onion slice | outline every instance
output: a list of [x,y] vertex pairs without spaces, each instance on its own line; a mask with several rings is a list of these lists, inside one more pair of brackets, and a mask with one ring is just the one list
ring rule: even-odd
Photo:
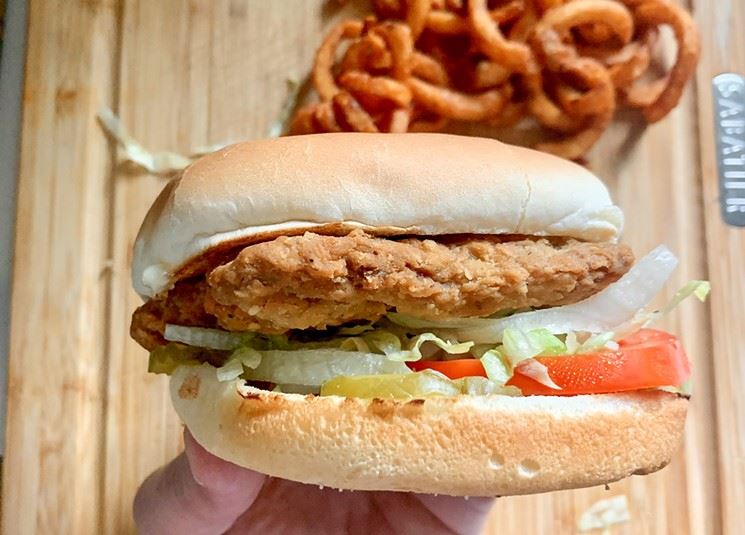
[[172,324],[166,324],[164,334],[165,339],[172,342],[177,342],[192,346],[218,350],[233,350],[239,347],[243,340],[242,335],[217,329],[184,326]]
[[479,319],[479,326],[475,326],[475,319],[469,319],[467,324],[455,331],[458,340],[470,340],[476,343],[497,343],[501,341],[505,329],[516,329],[524,332],[540,328],[546,329],[553,334],[563,334],[575,332],[601,333],[614,330],[633,319],[638,312],[650,303],[655,296],[660,291],[679,262],[672,252],[661,244],[636,263],[629,272],[597,294],[577,303],[546,309],[517,314],[501,319]]

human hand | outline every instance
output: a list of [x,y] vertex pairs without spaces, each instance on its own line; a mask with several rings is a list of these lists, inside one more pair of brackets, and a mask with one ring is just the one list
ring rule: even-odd
[[464,498],[393,492],[339,491],[270,477],[240,467],[211,455],[186,431],[184,435],[185,451],[170,463],[149,476],[139,489],[134,502],[134,517],[139,530],[143,535],[154,534],[187,533],[191,535],[258,533],[361,533],[370,534],[381,533],[476,534],[481,531],[493,501],[489,498]]

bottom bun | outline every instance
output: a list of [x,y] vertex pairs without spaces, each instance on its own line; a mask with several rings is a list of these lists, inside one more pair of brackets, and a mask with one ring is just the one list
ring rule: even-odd
[[408,491],[455,495],[486,496],[526,494],[609,483],[633,474],[647,474],[666,466],[681,440],[688,399],[662,391],[564,397],[465,396],[407,401],[395,401],[274,393],[246,386],[240,380],[219,382],[211,365],[177,368],[171,380],[172,399],[176,410],[197,441],[213,454],[239,465],[280,478],[343,489]]

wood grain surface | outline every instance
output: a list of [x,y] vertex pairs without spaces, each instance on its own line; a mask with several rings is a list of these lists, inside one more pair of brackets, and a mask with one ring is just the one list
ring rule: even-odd
[[698,134],[701,186],[701,202],[703,206],[708,277],[716,290],[712,294],[710,306],[711,344],[708,350],[711,362],[717,362],[712,371],[716,419],[717,453],[716,458],[720,475],[717,492],[720,502],[723,533],[737,533],[743,530],[745,515],[745,401],[742,394],[745,389],[745,228],[737,228],[725,225],[720,216],[719,190],[716,169],[711,77],[724,72],[745,73],[745,3],[741,0],[728,0],[707,5],[702,3],[697,6],[696,19],[705,37],[703,55],[697,74],[697,104]]
[[[282,106],[285,78],[304,76],[324,28],[335,18],[366,7],[366,2],[354,2],[342,13],[324,1],[202,0],[95,0],[86,2],[30,0],[12,307],[7,442],[2,491],[2,533],[132,533],[131,500],[142,478],[179,452],[181,427],[168,401],[165,378],[146,374],[147,354],[128,337],[129,316],[139,302],[128,281],[131,249],[138,224],[165,180],[117,164],[117,152],[96,124],[95,115],[102,104],[114,108],[135,138],[151,149],[189,152],[194,146],[263,137]],[[667,243],[682,261],[662,300],[689,278],[710,278],[713,288],[710,304],[685,303],[665,326],[682,336],[694,365],[695,387],[683,448],[664,471],[599,488],[497,500],[485,531],[490,534],[574,533],[580,514],[596,500],[625,493],[632,520],[609,530],[618,534],[739,533],[745,524],[745,407],[741,394],[745,387],[745,230],[724,226],[719,215],[710,85],[712,76],[726,70],[745,72],[745,7],[742,1],[695,1],[692,7],[703,34],[704,51],[695,82],[674,114],[646,129],[633,114],[623,114],[590,155],[591,166],[607,183],[628,215],[625,239],[640,256],[659,243]]]

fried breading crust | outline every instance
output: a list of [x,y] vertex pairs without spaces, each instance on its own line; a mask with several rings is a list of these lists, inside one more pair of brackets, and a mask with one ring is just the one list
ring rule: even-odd
[[181,281],[175,285],[164,299],[152,299],[141,306],[134,312],[130,329],[130,336],[146,349],[151,350],[166,343],[162,336],[165,328],[166,323],[188,326],[217,327],[217,319],[205,311],[204,303],[208,288],[206,281],[202,278]]
[[626,245],[581,242],[573,239],[515,238],[478,236],[446,241],[411,238],[396,240],[372,237],[360,230],[343,237],[325,236],[309,233],[302,236],[284,237],[246,247],[231,261],[212,270],[207,276],[207,285],[192,285],[189,312],[170,312],[171,307],[184,307],[180,282],[159,304],[146,304],[134,314],[132,336],[146,346],[158,340],[151,330],[162,331],[163,320],[155,321],[150,317],[159,313],[181,320],[187,315],[193,315],[181,324],[194,325],[208,317],[225,329],[237,331],[252,330],[277,334],[292,329],[321,329],[355,320],[376,320],[389,310],[424,318],[446,318],[488,316],[507,308],[555,306],[579,301],[595,293],[620,277],[633,264],[633,255]]
[[585,243],[569,239],[555,245],[546,239],[501,242],[477,238],[454,244],[444,244],[431,240],[407,239],[398,241],[371,237],[360,230],[343,237],[323,236],[310,233],[296,237],[286,237],[244,248],[234,260],[213,270],[208,277],[210,292],[205,308],[227,329],[284,331],[290,329],[324,328],[353,320],[375,320],[390,309],[421,318],[441,318],[487,316],[503,309],[561,305],[583,299],[621,276],[630,266],[633,258],[626,246]]

